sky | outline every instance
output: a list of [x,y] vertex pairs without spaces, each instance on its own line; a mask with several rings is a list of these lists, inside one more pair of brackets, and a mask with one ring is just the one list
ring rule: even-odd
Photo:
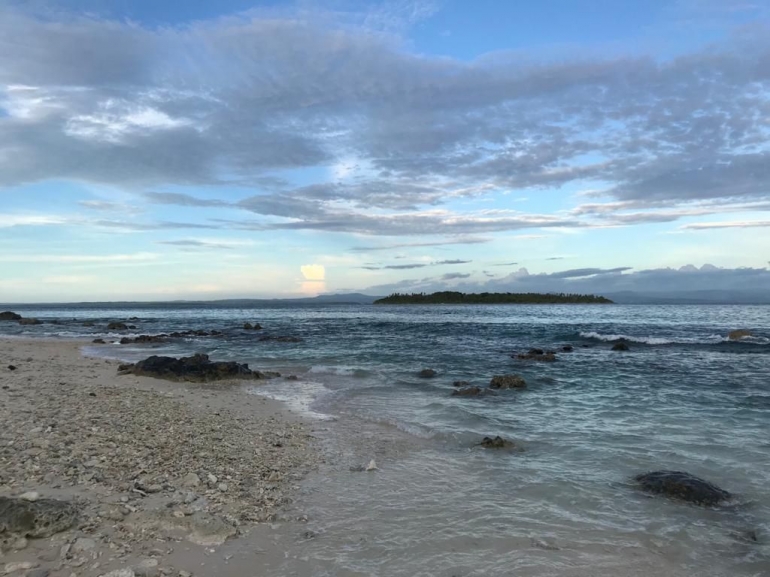
[[245,0],[161,2],[154,0],[0,0],[0,302],[36,302],[289,297],[355,291],[371,294],[431,290],[738,290],[770,290],[770,0],[681,0],[630,2],[607,0],[544,0],[537,2],[429,0],[255,2]]

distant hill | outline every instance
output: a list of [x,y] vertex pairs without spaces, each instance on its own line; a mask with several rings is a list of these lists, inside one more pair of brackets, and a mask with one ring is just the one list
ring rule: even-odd
[[387,297],[374,301],[375,305],[386,304],[612,304],[613,301],[601,296],[573,294],[537,293],[464,293],[452,291],[443,291],[430,294],[420,293],[405,294],[395,293]]

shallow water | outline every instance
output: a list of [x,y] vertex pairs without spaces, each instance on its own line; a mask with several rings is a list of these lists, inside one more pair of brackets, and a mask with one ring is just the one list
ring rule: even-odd
[[[510,305],[506,306],[364,306],[280,307],[249,309],[205,307],[62,308],[18,309],[19,313],[44,319],[116,319],[138,316],[136,334],[200,328],[225,330],[225,337],[183,340],[162,346],[115,345],[91,348],[90,353],[131,360],[154,354],[208,353],[215,359],[239,359],[255,367],[297,374],[300,381],[275,380],[257,389],[319,419],[322,439],[340,455],[305,485],[300,505],[307,511],[315,538],[299,541],[276,575],[608,575],[770,575],[770,306],[694,306]],[[641,494],[628,480],[637,473],[664,468],[681,469],[706,478],[737,495],[734,505],[717,509],[701,508]],[[485,387],[494,374],[521,373],[529,388],[480,398],[451,398],[453,380],[466,380]],[[28,327],[0,322],[0,332],[39,336],[119,336],[69,322]],[[534,346],[553,349],[572,344],[573,352],[560,352],[556,363],[532,363],[510,358]],[[487,451],[474,446],[485,434],[512,439],[525,450],[518,452]],[[302,343],[259,342],[262,334],[302,336]],[[736,328],[752,328],[755,337],[730,343],[725,335]],[[350,472],[349,467],[376,458],[380,470],[374,473]],[[612,341],[624,336],[630,343],[631,352],[611,352]],[[439,372],[435,379],[420,379],[415,374],[428,366]],[[262,323],[261,333],[238,329],[244,321]],[[742,540],[746,531],[756,531],[759,543]]]

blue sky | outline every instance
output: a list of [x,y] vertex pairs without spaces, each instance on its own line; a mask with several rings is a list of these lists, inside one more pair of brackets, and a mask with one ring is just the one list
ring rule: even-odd
[[770,290],[770,29],[770,2],[748,0],[479,2],[399,0],[380,2],[203,2],[14,0],[0,6],[0,302],[297,296],[356,290],[380,295],[395,290],[626,290],[665,287]]

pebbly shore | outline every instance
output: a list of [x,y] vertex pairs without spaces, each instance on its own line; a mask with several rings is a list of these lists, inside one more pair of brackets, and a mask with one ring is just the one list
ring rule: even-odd
[[52,498],[72,503],[79,513],[70,528],[46,538],[30,539],[14,534],[12,527],[0,528],[0,573],[38,577],[116,577],[216,575],[218,571],[206,569],[205,557],[260,523],[282,519],[299,481],[319,462],[307,425],[274,401],[244,393],[239,383],[231,381],[208,384],[175,383],[117,373],[118,362],[80,356],[81,342],[7,339],[0,343],[0,497],[22,497],[32,502]]

